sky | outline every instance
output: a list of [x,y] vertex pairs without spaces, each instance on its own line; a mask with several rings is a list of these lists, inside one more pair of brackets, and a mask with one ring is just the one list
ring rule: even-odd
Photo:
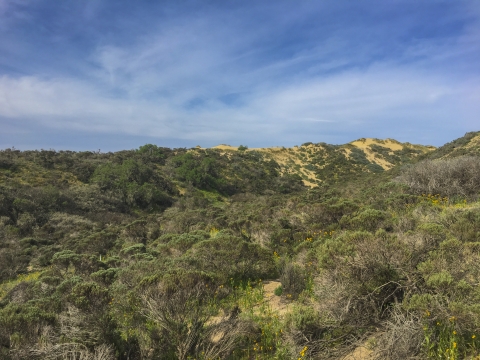
[[83,0],[69,1],[47,0],[0,0],[0,148],[113,151],[136,148],[147,143],[170,147],[209,147],[222,144],[262,147],[299,145],[305,142],[341,144],[365,137],[393,138],[399,141],[438,146],[480,128],[480,1],[446,0],[271,0],[171,0]]

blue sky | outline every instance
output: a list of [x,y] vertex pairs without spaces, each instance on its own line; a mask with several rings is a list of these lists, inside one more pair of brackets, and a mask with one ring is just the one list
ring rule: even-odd
[[171,147],[213,146],[222,143],[252,147],[291,146],[307,142],[345,143],[361,137],[394,138],[398,140],[439,146],[470,131],[480,130],[480,1],[356,0],[195,1],[51,0],[0,0],[0,148],[96,150],[108,151],[135,148],[147,143]]

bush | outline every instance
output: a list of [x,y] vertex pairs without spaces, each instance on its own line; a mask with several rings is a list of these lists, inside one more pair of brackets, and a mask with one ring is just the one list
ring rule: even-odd
[[172,163],[175,168],[175,171],[179,179],[191,184],[196,187],[203,189],[216,189],[218,186],[218,176],[216,172],[218,165],[214,158],[206,156],[206,157],[195,156],[191,153],[183,153],[185,154],[178,155],[172,158]]
[[186,254],[185,261],[188,261],[193,268],[200,270],[213,272],[226,281],[229,277],[239,280],[274,278],[276,274],[275,264],[270,252],[256,244],[250,243],[236,237],[219,232],[214,239],[201,241],[193,246]]
[[350,220],[350,224],[353,229],[372,231],[379,228],[380,224],[384,221],[386,217],[386,213],[382,211],[373,209],[366,209],[361,212]]
[[374,235],[367,232],[347,232],[337,237],[320,244],[317,250],[319,259],[319,264],[323,269],[323,276],[339,286],[343,286],[348,290],[351,304],[348,316],[350,322],[367,324],[373,321],[388,316],[388,310],[392,304],[397,303],[403,299],[405,289],[412,285],[401,275],[412,270],[411,257],[412,250],[381,229]]
[[117,195],[125,204],[146,209],[152,209],[171,206],[172,202],[166,192],[175,193],[171,183],[163,178],[152,170],[149,166],[129,158],[120,165],[110,162],[100,166],[96,169],[91,179],[91,181],[99,186],[101,190],[110,192]]
[[305,289],[306,285],[306,274],[304,269],[300,266],[296,264],[287,263],[282,270],[280,278],[282,293],[284,293],[287,298],[293,299],[297,299],[301,292]]
[[397,180],[409,186],[412,191],[416,194],[439,194],[443,196],[464,197],[477,197],[480,192],[480,157],[468,156],[464,156],[451,159],[427,160],[418,163],[405,169],[402,174]]

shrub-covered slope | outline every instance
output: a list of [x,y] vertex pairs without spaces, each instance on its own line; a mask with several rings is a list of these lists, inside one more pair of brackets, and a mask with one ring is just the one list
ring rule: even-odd
[[410,162],[419,156],[427,154],[436,149],[431,146],[414,145],[409,143],[401,143],[395,140],[389,139],[384,140],[368,138],[364,138],[342,145],[331,145],[324,143],[315,144],[310,142],[291,148],[280,147],[251,149],[241,146],[237,148],[226,145],[220,145],[213,149],[219,149],[228,156],[232,156],[238,152],[250,151],[262,154],[265,158],[273,160],[279,165],[279,170],[285,174],[294,174],[301,177],[306,186],[315,187],[323,183],[332,184],[353,179],[357,176],[366,173],[379,173],[399,165],[405,164]]
[[[480,168],[479,156],[447,158],[448,166],[431,166],[431,159],[402,170],[396,168],[378,173],[359,168],[355,176],[344,176],[338,169],[336,181],[322,181],[313,190],[304,186],[301,178],[265,150],[189,149],[167,149],[148,144],[137,150],[112,153],[29,151],[4,150],[0,154],[0,359],[341,359],[362,351],[378,359],[462,359],[479,357],[480,315],[480,208],[477,172],[467,170]],[[429,194],[432,180],[445,180]],[[354,148],[373,145],[367,140]]]
[[419,159],[424,159],[426,158],[431,159],[448,158],[469,155],[476,156],[480,156],[480,131],[475,132],[468,132],[462,137],[454,140],[434,150],[419,157]]

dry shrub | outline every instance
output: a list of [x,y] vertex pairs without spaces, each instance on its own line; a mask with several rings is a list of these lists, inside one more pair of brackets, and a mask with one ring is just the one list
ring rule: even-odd
[[[154,345],[158,350],[165,349],[178,359],[199,358],[215,359],[228,357],[243,339],[255,334],[256,330],[251,322],[240,318],[238,308],[218,319],[212,317],[212,312],[216,307],[211,308],[219,290],[204,276],[197,274],[186,274],[175,275],[170,279],[165,280],[145,290],[141,297],[143,303],[142,314],[156,326],[159,333],[164,335],[158,344]],[[167,341],[167,345],[160,343]]]
[[412,359],[420,359],[419,355],[424,337],[421,322],[414,314],[402,312],[397,306],[392,310],[390,319],[385,324],[385,332],[378,338],[374,352],[377,359],[399,360]]
[[296,358],[303,349],[307,349],[308,358],[331,359],[341,359],[348,353],[354,349],[356,345],[363,336],[356,331],[355,327],[350,326],[343,321],[344,317],[348,312],[349,302],[348,295],[345,288],[339,288],[334,284],[323,282],[315,293],[320,296],[318,304],[307,304],[294,306],[293,311],[288,314],[286,320],[286,330],[284,334],[284,343],[289,350],[290,358]]
[[57,231],[68,232],[77,232],[81,230],[92,230],[95,226],[94,222],[84,217],[77,215],[68,214],[59,212],[54,212],[51,216],[49,220],[49,225],[56,229]]
[[115,358],[114,352],[112,346],[103,344],[96,347],[91,351],[82,344],[71,342],[73,343],[61,343],[53,345],[49,344],[43,347],[22,352],[18,352],[13,355],[13,359],[31,359],[58,360],[114,360]]
[[411,271],[410,255],[411,251],[407,246],[399,241],[397,237],[380,230],[374,235],[367,232],[347,232],[320,247],[319,252],[320,265],[323,269],[323,274],[328,277],[331,283],[338,284],[339,288],[346,287],[349,301],[347,317],[350,323],[367,325],[382,319],[388,315],[388,310],[391,304],[401,302],[405,293],[410,285],[405,275]]
[[[74,360],[115,360],[114,346],[98,343],[99,337],[91,327],[85,327],[85,318],[75,307],[70,307],[67,312],[60,315],[59,323],[60,327],[58,332],[51,326],[44,326],[37,329],[39,335],[37,340],[12,349],[10,353],[13,359]],[[86,347],[85,343],[98,342],[95,346]]]
[[394,224],[394,230],[398,233],[404,233],[408,231],[414,230],[417,224],[417,219],[410,215],[403,215],[405,216],[400,216]]
[[315,306],[318,312],[323,314],[326,319],[330,319],[331,322],[338,323],[342,322],[348,314],[351,301],[351,294],[346,283],[339,281],[335,281],[332,277],[323,275],[325,276],[318,276],[315,280],[314,292],[317,299],[319,299]]
[[325,272],[315,278],[314,283],[315,302],[296,306],[286,319],[287,327],[284,336],[284,341],[288,348],[291,358],[296,358],[303,348],[307,347],[309,357],[323,359],[342,359],[364,341],[369,332],[358,331],[362,326],[357,315],[360,309],[357,294],[351,291],[349,282],[340,280],[334,273]]
[[439,194],[443,196],[448,196],[473,197],[478,196],[480,189],[480,157],[470,156],[464,156],[450,159],[426,160],[418,163],[405,169],[402,175],[396,180],[407,185],[417,194]]
[[306,284],[306,274],[304,269],[299,265],[291,263],[287,263],[283,268],[281,273],[280,280],[282,287],[283,293],[289,298],[296,299],[305,288]]
[[197,351],[197,355],[200,351],[205,359],[223,359],[229,356],[238,346],[243,340],[254,335],[257,331],[257,330],[252,321],[242,319],[238,317],[238,313],[235,308],[230,314],[221,318],[220,321],[208,323],[205,330],[205,335],[203,339],[199,344]]

